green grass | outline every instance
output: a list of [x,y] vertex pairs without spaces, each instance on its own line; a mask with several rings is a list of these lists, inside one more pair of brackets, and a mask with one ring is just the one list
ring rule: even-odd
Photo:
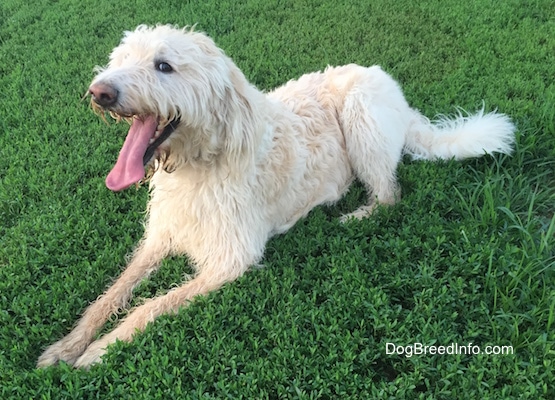
[[[555,8],[552,1],[367,0],[203,1],[160,0],[156,2],[89,0],[2,0],[0,14],[0,399],[166,399],[170,398],[427,399],[555,399],[555,50]],[[515,155],[456,162],[413,162],[406,160],[398,169],[404,197],[396,207],[379,210],[371,219],[342,226],[338,216],[357,207],[365,198],[358,185],[335,207],[319,207],[286,234],[270,240],[262,269],[255,270],[210,296],[202,298],[176,316],[160,318],[131,343],[117,343],[100,364],[85,372],[62,366],[37,371],[34,363],[44,347],[67,334],[82,312],[120,272],[126,256],[141,235],[146,188],[115,194],[104,188],[104,177],[114,162],[123,139],[124,125],[104,125],[81,99],[93,75],[92,66],[104,63],[124,30],[158,22],[193,25],[212,36],[258,87],[266,90],[329,64],[379,64],[401,82],[409,102],[429,116],[453,112],[456,105],[472,111],[482,105],[511,115],[519,128]],[[386,354],[385,343],[512,345],[514,355],[435,355],[406,357]],[[159,272],[135,291],[138,298],[161,294],[188,273],[184,258],[167,259]]]

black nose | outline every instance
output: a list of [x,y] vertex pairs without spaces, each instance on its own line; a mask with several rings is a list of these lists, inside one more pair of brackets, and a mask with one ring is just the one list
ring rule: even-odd
[[112,86],[102,83],[95,83],[90,86],[89,92],[92,96],[93,101],[99,105],[103,107],[108,107],[113,105],[117,102],[118,96],[118,91]]

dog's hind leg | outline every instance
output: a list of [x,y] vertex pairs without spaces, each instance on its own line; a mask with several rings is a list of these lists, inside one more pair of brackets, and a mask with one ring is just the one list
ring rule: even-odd
[[132,310],[128,316],[112,331],[103,336],[91,344],[76,362],[74,367],[89,367],[90,365],[101,361],[100,357],[106,352],[106,347],[117,340],[130,341],[133,335],[138,331],[143,331],[147,324],[163,314],[176,313],[180,307],[186,306],[194,297],[206,294],[217,289],[227,282],[234,280],[241,274],[239,271],[233,272],[223,271],[217,274],[210,272],[202,272],[193,279],[161,296],[152,299],[148,299],[145,303]]
[[73,365],[93,340],[95,335],[111,315],[116,313],[126,306],[132,295],[133,288],[157,268],[161,260],[169,253],[165,245],[154,239],[150,240],[145,239],[136,250],[129,264],[121,275],[107,291],[88,307],[74,329],[62,339],[48,347],[38,359],[37,366],[42,367],[57,364],[60,360]]
[[356,87],[345,97],[343,109],[340,115],[341,123],[344,133],[347,152],[355,175],[364,185],[368,194],[368,203],[352,213],[342,217],[343,222],[351,218],[363,218],[371,214],[377,204],[392,205],[400,198],[400,188],[397,183],[396,174],[397,166],[401,158],[406,134],[412,113],[405,101],[400,91],[393,80],[379,70],[389,81],[381,82],[382,87],[365,82]]
[[[400,189],[396,180],[396,169],[402,153],[403,141],[399,139],[396,130],[402,128],[396,126],[395,114],[388,115],[389,110],[378,107],[373,107],[372,116],[368,111],[359,113],[357,119],[349,121],[349,127],[345,131],[345,138],[348,155],[356,177],[364,184],[368,195],[368,203],[355,211],[342,217],[342,222],[352,218],[363,218],[369,216],[378,204],[392,205],[400,198]],[[379,118],[374,117],[374,113],[379,113]],[[357,100],[352,99],[346,104]],[[357,112],[354,106],[352,112]]]

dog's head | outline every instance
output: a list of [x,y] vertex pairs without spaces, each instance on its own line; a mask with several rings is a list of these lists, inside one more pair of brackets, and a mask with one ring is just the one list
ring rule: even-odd
[[145,179],[145,165],[151,174],[160,166],[165,172],[171,172],[183,164],[198,162],[209,164],[219,155],[227,151],[242,152],[250,141],[248,133],[241,128],[249,119],[254,118],[252,95],[256,92],[229,58],[205,35],[187,28],[179,29],[169,26],[149,27],[142,25],[132,32],[126,32],[119,46],[112,51],[108,67],[96,69],[97,74],[89,88],[93,108],[103,116],[106,111],[117,120],[125,119],[132,124],[115,166],[106,179],[107,187],[114,191],[122,190]]

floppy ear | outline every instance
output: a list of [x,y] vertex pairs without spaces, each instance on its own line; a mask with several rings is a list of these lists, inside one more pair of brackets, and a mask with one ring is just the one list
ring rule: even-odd
[[254,163],[256,151],[264,133],[264,120],[266,99],[264,95],[248,82],[244,75],[232,61],[228,59],[230,75],[229,85],[225,90],[225,94],[222,103],[224,108],[222,114],[224,150],[230,163],[237,166],[245,168]]

